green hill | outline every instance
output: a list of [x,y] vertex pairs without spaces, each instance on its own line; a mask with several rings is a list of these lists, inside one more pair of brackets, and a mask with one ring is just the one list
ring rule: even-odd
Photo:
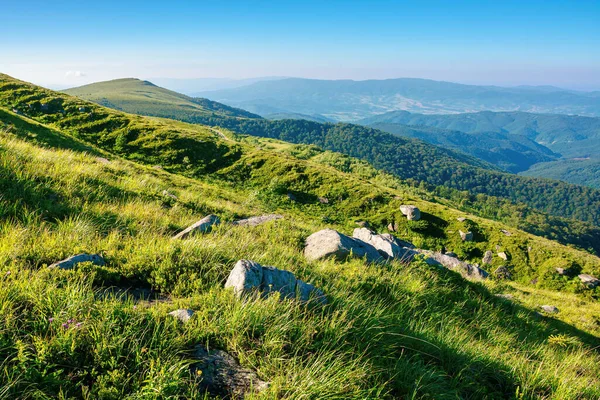
[[195,116],[209,116],[255,118],[260,118],[259,116],[246,111],[228,106],[202,98],[194,98],[156,86],[150,82],[132,78],[127,78],[103,82],[65,90],[65,93],[88,99],[104,106],[120,110],[130,110],[135,113],[136,109],[143,110],[143,114],[155,116],[162,116],[165,110],[169,110],[170,118],[178,119],[189,118]]
[[[314,144],[324,149],[339,152],[368,161],[374,166],[418,185],[422,182],[438,195],[450,199],[456,204],[468,205],[468,210],[489,218],[500,219],[539,235],[549,235],[550,230],[554,232],[551,237],[565,243],[575,243],[581,247],[600,252],[600,243],[596,238],[600,231],[596,226],[600,224],[600,191],[561,182],[527,178],[499,172],[490,164],[467,155],[431,145],[422,141],[399,137],[366,127],[347,124],[324,124],[302,120],[269,121],[261,119],[227,118],[198,115],[182,119],[187,122],[227,128],[234,131],[255,136],[275,138],[295,143]],[[539,213],[526,211],[522,205],[559,217],[550,219],[539,217]],[[560,220],[562,218],[580,219],[592,225],[575,224]],[[14,98],[5,100],[5,104],[10,106],[20,101]],[[162,116],[168,117],[171,113],[168,107],[162,110]],[[474,202],[466,191],[479,195]],[[143,113],[143,108],[127,110]]]
[[[48,106],[27,116],[0,109],[0,280],[0,396],[8,398],[202,398],[193,350],[198,345],[227,351],[271,385],[252,398],[549,398],[566,399],[595,398],[600,395],[598,290],[585,289],[578,281],[552,273],[555,265],[573,265],[588,273],[599,273],[600,258],[511,228],[510,237],[500,231],[506,225],[472,216],[422,197],[422,193],[360,161],[312,147],[212,130],[202,126],[126,114],[1,76],[1,98],[26,98]],[[470,262],[479,260],[484,250],[499,248],[509,255],[513,280],[466,281],[456,274],[418,261],[407,263],[396,260],[384,265],[367,265],[363,259],[308,261],[301,255],[305,238],[325,226],[350,234],[356,219],[367,220],[380,232],[391,219],[399,224],[396,235],[424,248],[453,250]],[[222,285],[235,261],[246,258],[287,270],[323,289],[329,302],[327,306],[307,305],[273,296],[239,301]],[[220,215],[224,223],[205,235],[174,241],[172,235],[210,212]],[[47,269],[47,264],[81,252],[102,253],[107,265],[82,264],[72,270]],[[285,218],[257,227],[235,227],[225,222],[269,212],[281,213]],[[397,210],[402,203],[416,204],[423,212],[422,221],[408,222]],[[166,313],[184,307],[195,311],[188,323],[181,323]],[[456,231],[469,228],[477,233],[475,242],[461,242]],[[542,304],[556,304],[559,314],[536,314]],[[495,297],[494,293],[511,294],[512,300]],[[144,292],[152,301],[139,300]]]

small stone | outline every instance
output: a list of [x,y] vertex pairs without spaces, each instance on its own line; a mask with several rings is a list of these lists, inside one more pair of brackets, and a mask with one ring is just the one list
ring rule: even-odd
[[473,241],[473,233],[469,231],[470,232],[464,232],[461,230],[459,230],[460,238],[461,236],[462,241],[466,242],[470,242]]
[[213,226],[220,224],[220,219],[215,215],[211,214],[200,220],[187,228],[181,232],[174,236],[174,239],[182,239],[187,238],[190,234],[194,232],[207,233],[211,231]]
[[328,198],[322,197],[318,197],[319,202],[322,204],[328,204],[329,202]]
[[170,316],[172,316],[177,319],[184,323],[188,322],[190,320],[194,313],[194,311],[190,309],[179,309],[169,313]]
[[501,233],[502,233],[506,236],[512,236],[512,233],[506,230],[502,229],[501,228]]
[[459,217],[456,219],[460,222],[463,222],[467,220],[467,218],[463,217]]
[[366,228],[370,228],[370,226],[369,222],[362,220],[354,222],[360,227]]
[[507,253],[503,252],[498,252],[497,254],[499,258],[500,258],[506,261],[508,260],[508,256]]
[[556,270],[556,271],[559,275],[563,276],[567,275],[566,269],[558,267],[554,269]]
[[491,264],[493,260],[493,252],[488,250],[484,255],[482,262],[484,265],[487,264]]
[[268,214],[266,215],[256,216],[248,218],[235,221],[231,224],[238,226],[257,226],[267,222],[285,218],[281,215],[277,214]]
[[69,270],[73,269],[77,265],[81,263],[90,262],[95,265],[101,266],[105,266],[105,260],[101,255],[97,254],[79,254],[70,257],[64,260],[51,264],[48,268],[55,268]]
[[109,164],[110,162],[107,158],[101,157],[95,157],[96,161],[102,164]]
[[392,222],[388,224],[387,229],[391,232],[397,232],[399,227],[398,228],[398,224],[396,222]]
[[547,305],[543,305],[542,304],[541,309],[547,313],[554,314],[559,312],[559,309],[555,306]]
[[400,209],[401,213],[406,216],[408,220],[416,221],[420,220],[421,216],[420,210],[415,206],[411,205],[402,205],[401,204]]

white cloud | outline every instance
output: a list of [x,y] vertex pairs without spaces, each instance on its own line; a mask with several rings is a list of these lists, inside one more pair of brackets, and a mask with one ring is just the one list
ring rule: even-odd
[[84,77],[87,75],[81,71],[77,70],[75,71],[70,70],[66,72],[65,77],[68,78],[79,78]]

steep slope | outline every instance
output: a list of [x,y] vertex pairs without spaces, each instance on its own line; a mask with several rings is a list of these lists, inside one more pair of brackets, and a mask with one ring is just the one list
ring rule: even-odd
[[561,157],[547,148],[524,136],[516,135],[500,132],[465,133],[458,131],[422,126],[411,126],[392,123],[375,123],[368,126],[403,137],[415,138],[441,147],[463,152],[497,166],[508,172],[517,173],[529,169],[533,164],[553,161]]
[[[454,273],[417,262],[406,264],[396,260],[381,266],[368,265],[362,260],[308,262],[301,254],[305,236],[326,226],[349,233],[358,217],[372,222],[378,229],[392,217],[401,224],[401,236],[423,246],[445,246],[468,257],[479,258],[481,250],[496,244],[511,255],[516,279],[526,282],[539,274],[539,282],[555,282],[535,266],[559,258],[579,264],[585,272],[597,273],[598,258],[516,230],[509,237],[498,232],[506,226],[475,217],[463,223],[455,219],[465,214],[433,202],[424,201],[404,186],[386,187],[384,174],[373,177],[373,184],[351,171],[346,173],[324,165],[333,153],[310,154],[312,149],[263,139],[212,134],[208,128],[120,113],[45,90],[44,105],[50,96],[61,100],[62,115],[48,126],[3,109],[0,115],[0,179],[3,189],[0,204],[0,356],[4,367],[0,372],[0,394],[8,398],[61,397],[116,398],[198,398],[204,395],[198,385],[204,377],[193,368],[195,346],[226,350],[271,385],[253,398],[471,398],[550,397],[568,399],[599,397],[600,360],[596,350],[600,334],[595,316],[600,310],[592,292],[575,285],[575,280],[556,279],[581,294],[558,293],[506,282],[468,283]],[[325,307],[256,296],[242,302],[222,285],[235,261],[245,258],[286,269],[324,290],[330,303]],[[208,213],[217,213],[226,223],[236,218],[276,211],[286,218],[256,228],[222,225],[209,234],[178,241],[171,235]],[[108,263],[103,266],[83,265],[73,270],[46,269],[47,264],[78,252],[102,252]],[[176,151],[180,135],[189,146],[202,141],[206,155],[186,164]],[[413,224],[397,215],[401,202],[413,202],[423,209],[424,224]],[[129,128],[143,127],[143,136],[113,144],[109,138],[126,120]],[[477,230],[479,239],[468,244],[456,239],[456,228],[466,226]],[[180,323],[166,314],[181,307],[195,310],[188,323]],[[79,122],[82,107],[107,121],[93,126]],[[534,313],[550,301],[561,309],[555,318]],[[151,288],[155,289],[153,301],[136,300]],[[30,86],[12,81],[12,90],[31,90]],[[508,292],[514,296],[511,302],[491,295]],[[167,146],[162,139],[164,129],[173,134]],[[112,151],[145,164],[123,160]],[[317,196],[329,196],[329,203],[318,202]],[[52,120],[53,115],[42,114],[34,118]],[[306,155],[304,161],[291,155],[298,152]],[[159,159],[164,168],[149,167]],[[190,178],[166,171],[178,171]]]
[[470,112],[486,110],[499,111],[522,111],[600,116],[600,98],[593,94],[550,88],[504,88],[500,87],[467,85],[421,79],[398,79],[357,81],[347,80],[322,80],[292,78],[273,81],[258,82],[244,87],[201,93],[199,95],[230,105],[252,110],[259,113],[261,109],[277,108],[281,112],[291,112],[307,114],[319,114],[338,121],[351,122],[374,115],[397,110],[426,113],[445,113]]
[[[323,124],[301,120],[270,121],[262,119],[227,118],[197,116],[193,118],[184,118],[187,122],[224,127],[237,132],[256,136],[276,138],[296,143],[314,144],[323,148],[366,160],[376,167],[387,171],[403,179],[426,183],[443,189],[437,193],[451,198],[462,197],[451,189],[507,199],[513,202],[520,203],[555,216],[576,219],[600,226],[600,191],[549,180],[525,178],[493,171],[493,166],[468,155],[437,147],[418,140],[402,138],[373,129],[347,124]],[[492,199],[490,203],[481,209],[488,209],[485,215],[490,217],[498,212],[492,208],[500,203]],[[20,100],[6,97],[4,104],[11,106]],[[167,108],[162,114],[167,117],[170,113]]]
[[120,110],[142,110],[145,115],[161,116],[166,107],[171,114],[171,118],[181,119],[186,117],[214,115],[224,117],[258,118],[258,116],[243,110],[234,108],[202,98],[193,98],[157,86],[149,82],[131,78],[108,81],[65,90],[65,93],[85,98],[108,107]]

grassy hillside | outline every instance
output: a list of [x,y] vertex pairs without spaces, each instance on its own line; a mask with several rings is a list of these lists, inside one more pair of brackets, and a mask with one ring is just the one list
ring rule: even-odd
[[[395,178],[373,172],[356,160],[312,148],[265,139],[230,135],[220,136],[202,127],[123,114],[60,95],[66,113],[52,124],[41,124],[5,110],[0,115],[0,183],[3,189],[0,206],[0,398],[201,398],[197,384],[203,377],[193,372],[193,348],[198,344],[226,350],[272,384],[263,392],[249,398],[436,398],[544,398],[570,399],[599,397],[600,307],[592,292],[536,268],[558,258],[581,265],[585,272],[598,273],[599,258],[514,229],[509,237],[498,232],[504,225],[472,216],[463,223],[455,219],[466,214],[420,198],[415,190],[400,184]],[[442,245],[468,259],[480,259],[481,250],[497,245],[510,254],[517,282],[492,280],[473,284],[450,272],[419,262],[367,266],[363,260],[307,262],[302,255],[303,240],[311,233],[328,226],[350,234],[356,219],[366,219],[379,229],[392,218],[400,223],[399,236],[431,249]],[[328,295],[329,305],[322,307],[277,300],[276,296],[239,301],[222,285],[235,261],[244,257],[291,271],[322,289]],[[217,213],[225,221],[268,212],[281,212],[286,218],[253,228],[222,225],[209,234],[182,241],[171,240],[173,234],[208,213]],[[77,252],[101,252],[108,261],[105,267],[83,265],[71,271],[49,270],[44,266]],[[143,134],[116,147],[108,138],[124,124],[130,128],[143,127]],[[398,206],[407,201],[423,209],[423,223],[414,224],[399,217]],[[202,143],[204,155],[187,164],[177,151],[180,136],[187,146]],[[107,125],[76,124],[80,107],[90,108]],[[166,314],[180,307],[196,311],[189,323],[182,324]],[[455,231],[466,226],[478,233],[475,243],[461,243]],[[536,314],[542,304],[555,304],[561,311],[554,316]],[[155,301],[137,301],[134,294],[153,289]],[[543,284],[563,286],[563,293],[542,289]],[[352,162],[348,173],[329,165]],[[512,294],[512,301],[494,297],[494,293]],[[534,288],[528,284],[533,275],[540,279]],[[164,131],[171,133],[169,145],[164,145]],[[328,196],[328,204],[319,203],[317,196]],[[298,200],[290,201],[286,193],[293,193]],[[162,168],[152,167],[160,159]]]
[[[507,198],[511,202],[525,204],[531,208],[562,218],[578,219],[596,226],[600,225],[600,191],[559,182],[521,177],[492,171],[497,167],[465,154],[436,147],[422,141],[399,137],[376,130],[355,125],[320,123],[302,120],[292,120],[270,121],[262,119],[227,118],[217,116],[195,116],[182,119],[187,122],[227,128],[236,132],[257,136],[275,138],[296,143],[314,144],[328,150],[339,152],[368,161],[377,168],[385,170],[403,179],[421,182],[444,189],[437,194],[454,198],[462,196],[457,190],[494,197],[501,197],[500,201],[492,199],[484,208],[492,211],[484,213],[485,217],[493,217],[499,213],[493,208]],[[4,103],[10,105],[20,100],[8,98]],[[600,241],[594,240],[592,246],[600,251]],[[162,116],[168,116],[172,113],[166,107],[162,112]],[[145,113],[142,108],[127,111]],[[597,230],[592,226],[587,230]]]
[[179,119],[192,116],[213,116],[230,117],[259,118],[259,116],[246,111],[228,106],[202,98],[194,98],[159,87],[147,81],[131,78],[125,78],[64,90],[69,94],[88,99],[104,106],[120,110],[130,110],[143,109],[144,114],[154,116],[163,116],[164,110],[169,109],[169,118]]

